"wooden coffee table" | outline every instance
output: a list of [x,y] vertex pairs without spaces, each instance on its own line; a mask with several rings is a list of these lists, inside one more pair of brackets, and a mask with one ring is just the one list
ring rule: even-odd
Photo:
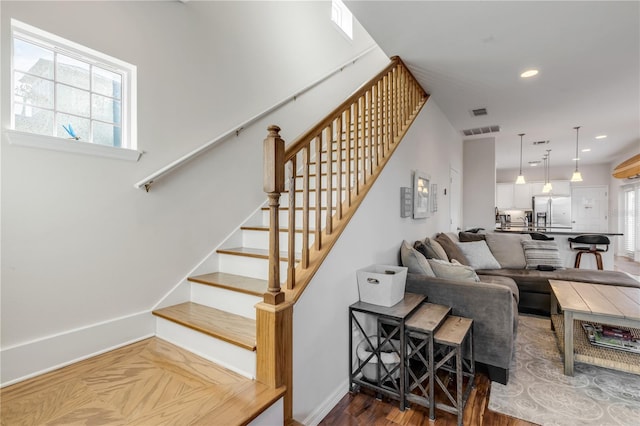
[[558,313],[558,308],[562,308],[564,323],[564,374],[572,377],[574,368],[574,344],[573,325],[574,319],[618,326],[640,328],[640,288],[596,284],[555,280],[549,280],[552,289],[551,298],[551,314]]

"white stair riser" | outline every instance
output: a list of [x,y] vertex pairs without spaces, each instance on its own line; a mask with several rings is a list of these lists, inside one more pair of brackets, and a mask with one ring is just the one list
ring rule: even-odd
[[256,320],[255,304],[262,301],[262,297],[247,294],[228,290],[213,286],[191,282],[191,296],[190,301],[196,303],[214,308],[252,319]]
[[156,336],[167,341],[190,351],[204,358],[217,363],[248,378],[254,379],[256,374],[256,359],[255,352],[245,349],[191,329],[170,321],[157,317],[156,320]]
[[[269,232],[265,231],[259,231],[243,230],[243,247],[266,249],[269,249]],[[279,242],[281,250],[288,248],[288,232],[280,232],[279,237]],[[299,249],[302,245],[302,233],[296,231],[295,236],[295,243],[296,251],[299,252]],[[313,243],[313,234],[310,234],[310,243]]]
[[[268,260],[266,259],[255,258],[244,256],[231,255],[220,253],[219,256],[219,272],[221,272],[260,279],[268,279]],[[287,272],[287,262],[280,261],[280,270],[281,282],[286,280]],[[281,252],[286,250],[286,246],[281,248]]]

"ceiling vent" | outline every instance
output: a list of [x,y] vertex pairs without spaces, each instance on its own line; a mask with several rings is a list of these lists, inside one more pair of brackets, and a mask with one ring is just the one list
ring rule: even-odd
[[480,135],[483,134],[498,132],[500,131],[500,126],[498,125],[490,125],[492,126],[487,126],[470,129],[463,130],[463,134],[466,136]]
[[536,160],[534,161],[530,161],[527,163],[531,166],[536,166],[540,164],[541,162],[540,160]]
[[476,116],[482,116],[487,115],[487,111],[486,108],[478,108],[480,109],[476,109],[472,110],[473,115]]
[[533,143],[534,147],[536,145],[542,145],[549,144],[550,141],[548,140],[542,140],[540,141],[534,141]]

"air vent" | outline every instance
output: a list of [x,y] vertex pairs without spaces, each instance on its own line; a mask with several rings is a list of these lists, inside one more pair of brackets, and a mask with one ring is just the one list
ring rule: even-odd
[[534,140],[533,145],[540,145],[549,144],[550,141],[548,140],[543,140],[539,141],[535,141]]
[[500,131],[500,126],[498,125],[490,125],[492,126],[487,126],[476,128],[463,130],[463,134],[466,136],[480,135],[483,134],[498,132]]
[[486,108],[478,108],[480,109],[476,109],[472,110],[473,115],[476,116],[482,116],[487,115],[487,111]]
[[530,161],[527,163],[531,166],[536,166],[540,164],[542,162],[539,160],[535,160],[537,161]]

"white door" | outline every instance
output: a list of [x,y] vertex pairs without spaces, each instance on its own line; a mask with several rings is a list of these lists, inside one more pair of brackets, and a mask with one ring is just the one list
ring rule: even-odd
[[460,231],[461,205],[462,190],[461,189],[460,175],[458,171],[450,167],[450,183],[449,190],[450,212],[451,217],[450,224],[450,231],[456,233]]
[[588,232],[608,232],[608,186],[575,187],[575,185],[572,189],[572,227],[573,231]]

